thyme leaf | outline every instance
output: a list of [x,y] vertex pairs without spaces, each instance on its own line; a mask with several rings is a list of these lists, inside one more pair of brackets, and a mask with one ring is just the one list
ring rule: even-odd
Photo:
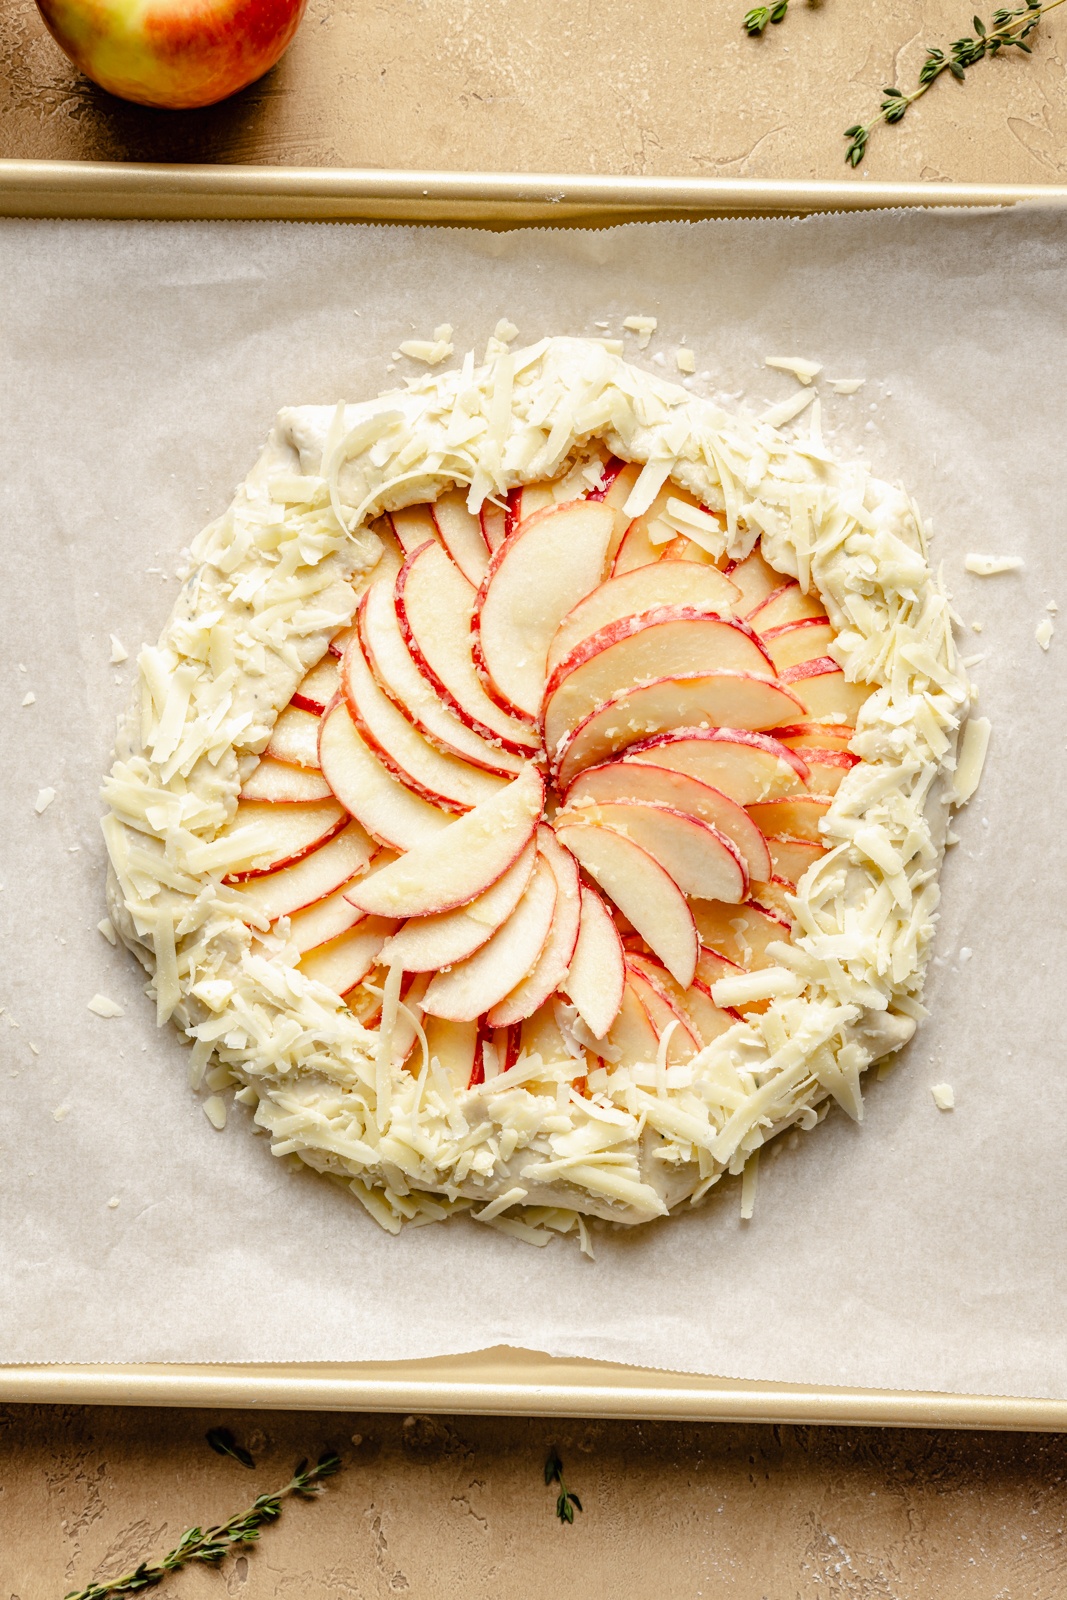
[[209,1430],[205,1437],[210,1448],[218,1454],[231,1457],[250,1470],[255,1467],[255,1462],[249,1451],[244,1447],[238,1444],[229,1429],[217,1427]]
[[573,1524],[575,1510],[582,1513],[583,1509],[580,1499],[574,1492],[567,1489],[563,1476],[563,1465],[557,1449],[554,1445],[550,1450],[545,1462],[544,1471],[544,1481],[547,1486],[558,1484],[559,1490],[556,1501],[556,1514],[561,1523],[565,1525]]
[[774,4],[757,6],[747,12],[743,19],[743,27],[750,37],[761,36],[768,24],[778,25],[784,20],[788,12],[789,0],[775,0]]

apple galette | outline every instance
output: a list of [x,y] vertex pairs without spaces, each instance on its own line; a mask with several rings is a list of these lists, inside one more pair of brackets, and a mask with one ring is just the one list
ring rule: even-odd
[[739,1173],[781,1129],[813,1127],[831,1099],[859,1118],[862,1071],[913,1034],[933,926],[958,740],[971,695],[954,647],[950,611],[908,496],[831,456],[814,425],[794,438],[631,367],[610,343],[553,339],[516,353],[494,339],[486,358],[361,405],[283,410],[263,454],[227,512],[197,539],[193,567],[159,645],[141,650],[138,693],[105,788],[111,920],[148,969],[160,1022],[173,1017],[192,1042],[193,1083],[235,1089],[273,1149],[343,1181],[385,1228],[440,1219],[459,1208],[536,1243],[597,1217],[634,1225],[701,1198],[724,1173]]

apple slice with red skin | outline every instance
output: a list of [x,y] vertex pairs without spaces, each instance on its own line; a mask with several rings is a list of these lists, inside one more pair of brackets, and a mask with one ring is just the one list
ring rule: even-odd
[[636,985],[631,976],[627,974],[619,1009],[606,1038],[606,1043],[616,1057],[610,1064],[626,1067],[641,1065],[655,1065],[658,1056],[659,1040],[648,1014],[641,1002]]
[[765,910],[776,914],[788,922],[791,930],[794,922],[794,914],[787,902],[787,896],[792,894],[795,886],[779,876],[772,876],[769,880],[759,883],[753,883],[750,888],[752,899]]
[[456,1022],[426,1014],[424,1026],[430,1057],[435,1058],[455,1090],[465,1091],[471,1086],[476,1063],[479,1041],[479,1026],[477,1021]]
[[751,901],[739,906],[709,901],[693,903],[693,912],[702,943],[744,969],[751,971],[775,964],[775,959],[766,955],[766,946],[773,941],[789,942],[792,924],[776,912]]
[[406,557],[429,540],[438,541],[439,533],[432,506],[428,504],[419,504],[389,513],[388,519],[394,535]]
[[337,691],[339,678],[338,660],[328,651],[319,663],[306,674],[293,694],[290,704],[315,715],[320,716]]
[[513,535],[494,553],[476,601],[471,622],[473,656],[492,698],[513,715],[534,721],[540,711],[545,687],[548,648],[563,618],[600,583],[615,519],[610,508],[602,503],[579,500],[549,507],[521,522]]
[[262,830],[263,846],[247,869],[225,876],[224,883],[238,883],[268,874],[295,863],[321,846],[345,827],[349,819],[344,807],[332,795],[329,799],[293,805],[276,805],[266,802],[241,800],[232,819],[222,831],[220,837],[235,833],[245,827],[254,826]]
[[521,529],[523,524],[536,515],[557,504],[552,484],[533,484],[519,486],[511,491],[508,498],[511,521],[509,531],[509,538]]
[[610,912],[598,893],[582,884],[579,933],[569,970],[560,987],[576,1008],[580,1016],[595,1038],[600,1039],[608,1032],[621,1006],[624,980],[624,962],[622,942]]
[[[550,1001],[520,1024],[521,1050],[528,1058],[537,1054],[543,1063],[557,1063],[567,1060],[570,1054],[556,1015],[554,1002]],[[574,1060],[572,1083],[584,1077],[586,1070],[584,1054],[581,1060]],[[555,1083],[548,1086],[548,1092],[555,1093]],[[531,1087],[536,1080],[530,1080],[526,1087]]]
[[318,744],[320,718],[312,713],[290,705],[283,709],[276,720],[271,736],[264,753],[274,759],[284,763],[311,769],[319,769]]
[[667,1046],[666,1059],[668,1065],[680,1064],[690,1060],[702,1047],[690,1019],[682,1008],[674,1004],[667,990],[659,984],[652,982],[633,960],[628,958],[626,963],[627,977],[650,1021],[657,1038],[657,1051],[669,1024],[674,1024]]
[[459,909],[406,921],[382,952],[385,964],[399,964],[407,971],[434,971],[466,959],[483,946],[515,909],[528,883],[534,867],[536,847],[532,838],[516,861],[486,892]]
[[748,613],[747,619],[752,627],[762,635],[770,629],[793,622],[811,618],[825,621],[826,615],[825,610],[818,596],[805,594],[795,579],[786,582]]
[[[595,487],[589,491],[587,498],[594,501],[606,501],[621,508],[631,491],[640,469],[621,458],[614,456],[610,456],[603,462],[599,481]],[[619,481],[628,466],[633,470],[633,477],[628,486],[624,483],[620,485]],[[612,495],[618,496],[621,492],[621,499],[613,500]]]
[[631,521],[619,546],[612,568],[612,575],[617,576],[656,561],[663,556],[666,546],[677,538],[677,531],[662,521],[669,499],[676,499],[698,510],[707,511],[696,498],[669,480],[660,490],[646,512]]
[[505,509],[492,501],[486,500],[480,509],[479,520],[483,535],[490,553],[494,552],[507,536],[508,528],[508,514]]
[[855,736],[855,728],[846,724],[807,722],[802,724],[787,725],[775,729],[775,736],[783,745],[798,752],[805,758],[808,749],[845,751]]
[[699,1047],[709,1044],[741,1019],[738,1012],[717,1007],[711,997],[709,988],[700,978],[700,962],[706,953],[702,952],[698,962],[698,973],[690,987],[683,991],[655,958],[634,951],[627,958],[628,966],[639,971],[652,986],[659,991],[684,1018]]
[[688,988],[695,971],[698,942],[694,920],[683,892],[655,858],[633,840],[612,829],[579,822],[562,824],[556,821],[557,838],[574,855],[583,869],[604,891],[681,985]]
[[539,854],[548,864],[555,880],[556,898],[549,934],[535,964],[516,987],[491,1009],[488,1015],[489,1024],[495,1028],[508,1028],[532,1015],[566,979],[578,940],[581,909],[581,887],[577,865],[571,854],[560,846],[551,827],[543,824],[538,828],[537,845]]
[[834,642],[835,632],[827,620],[811,617],[785,624],[760,633],[760,637],[778,672],[825,655],[826,650]]
[[357,875],[354,875],[338,888],[318,901],[290,914],[289,919],[289,940],[303,954],[338,937],[363,920],[364,914],[345,899],[345,890],[353,886]]
[[852,767],[859,764],[860,758],[851,752],[843,750],[824,750],[809,748],[804,751],[810,774],[809,785],[811,792],[828,795],[835,795],[844,778]]
[[838,719],[854,727],[859,710],[871,693],[871,686],[864,683],[849,683],[839,665],[831,657],[821,657],[784,670],[780,680],[803,706],[808,718],[815,721],[831,721]]
[[620,546],[632,521],[623,510],[642,469],[641,463],[624,463],[616,470],[612,470],[610,481],[604,482],[598,490],[589,494],[588,498],[607,504],[612,509],[615,519],[615,527],[607,554],[607,570],[612,570]]
[[664,867],[684,894],[739,903],[748,891],[748,876],[742,857],[733,842],[713,825],[686,812],[655,803],[620,801],[560,814],[556,821],[564,824],[577,820],[624,833]]
[[488,695],[477,673],[471,651],[471,623],[476,593],[439,543],[428,542],[406,559],[396,582],[396,611],[405,643],[417,667],[452,712],[486,740],[500,743],[512,753],[529,756],[538,746],[537,733],[508,715]]
[[742,560],[728,563],[724,569],[726,574],[740,591],[742,596],[736,614],[747,617],[766,599],[781,588],[787,577],[769,565],[763,558],[758,541],[750,555]]
[[344,700],[339,698],[321,720],[320,755],[324,774],[334,794],[374,839],[397,850],[406,851],[440,834],[454,819],[450,813],[431,805],[395,779],[378,760],[353,724]]
[[544,732],[546,748],[551,750],[598,707],[617,694],[637,685],[675,676],[717,672],[744,673],[774,679],[774,668],[753,633],[742,623],[688,606],[663,606],[641,615],[615,620],[581,642],[557,665],[545,689]]
[[797,703],[789,692],[768,678],[745,673],[713,672],[660,679],[616,694],[588,716],[553,752],[559,786],[566,789],[578,772],[665,730],[728,727],[732,729],[761,729],[775,726],[787,716],[795,716]]
[[792,795],[779,800],[756,802],[746,808],[766,837],[784,835],[823,844],[823,837],[819,830],[819,823],[830,808],[831,799],[818,795]]
[[823,844],[786,835],[773,835],[766,840],[773,867],[773,875],[791,885],[795,888],[807,870],[827,852]]
[[328,798],[331,792],[328,784],[318,771],[280,762],[264,754],[241,790],[241,799],[269,802],[275,804],[296,804]]
[[550,934],[557,894],[554,875],[545,858],[539,855],[529,882],[514,912],[475,955],[434,976],[425,996],[426,1011],[453,1020],[470,1020],[488,1013],[516,987],[537,962]]
[[685,773],[643,762],[620,760],[589,769],[579,775],[567,791],[564,802],[569,810],[621,801],[635,801],[671,807],[711,824],[730,839],[740,854],[749,878],[766,879],[772,871],[771,862],[763,835],[743,807],[720,791]]
[[759,801],[807,789],[808,769],[802,756],[786,749],[774,735],[728,726],[705,728],[681,726],[675,730],[635,743],[627,748],[623,758],[626,762],[647,763],[681,772],[717,789],[743,807]]
[[383,944],[396,927],[396,922],[380,917],[365,917],[348,931],[306,953],[299,961],[298,968],[305,976],[321,983],[343,998],[362,981],[375,965]]
[[684,606],[728,616],[738,597],[737,591],[718,569],[687,560],[657,562],[608,580],[596,588],[564,617],[550,644],[547,663],[549,676],[584,641],[605,627],[624,619],[639,616],[663,606]]
[[499,791],[508,780],[448,755],[429,743],[381,690],[369,666],[360,641],[356,639],[347,650],[341,666],[341,690],[352,721],[374,754],[397,780],[432,805],[452,811],[468,810]]
[[411,659],[396,616],[394,592],[392,584],[371,585],[360,604],[358,622],[360,643],[376,682],[400,713],[438,750],[493,773],[506,777],[515,776],[523,764],[523,759],[485,741],[445,705]]
[[482,582],[488,569],[490,551],[483,532],[480,519],[467,509],[466,491],[456,489],[443,494],[432,506],[432,514],[441,543],[468,582],[477,588]]
[[370,913],[405,918],[434,914],[464,905],[485,892],[516,861],[535,832],[544,801],[544,784],[536,768],[530,765],[509,785],[427,841],[414,847],[401,858],[363,880],[352,893],[353,902]]
[[256,914],[272,922],[282,916],[289,915],[322,900],[363,871],[372,859],[374,847],[365,830],[356,822],[351,822],[327,842],[293,865],[247,881],[229,894],[229,899],[248,908],[249,915]]

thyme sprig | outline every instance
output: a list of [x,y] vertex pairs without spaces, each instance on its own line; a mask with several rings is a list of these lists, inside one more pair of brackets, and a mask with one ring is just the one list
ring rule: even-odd
[[855,124],[844,131],[848,143],[845,154],[845,162],[855,169],[864,158],[870,136],[879,123],[894,124],[901,121],[911,106],[926,93],[946,71],[962,83],[968,69],[984,59],[996,57],[1003,50],[1015,48],[1027,54],[1031,53],[1030,39],[1046,14],[1063,4],[1064,0],[1027,0],[1013,9],[1001,8],[993,13],[992,24],[988,29],[979,16],[973,17],[974,35],[954,40],[947,51],[930,46],[919,71],[917,88],[907,93],[894,86],[885,87],[878,114],[867,124]]
[[759,37],[769,24],[777,25],[784,21],[789,7],[789,0],[775,0],[774,4],[757,6],[747,12],[743,19],[743,27],[750,37]]
[[317,1486],[340,1469],[340,1459],[328,1451],[312,1467],[306,1459],[298,1463],[290,1480],[276,1492],[258,1496],[251,1508],[220,1525],[204,1529],[197,1526],[186,1530],[176,1547],[155,1563],[143,1562],[133,1571],[119,1578],[91,1584],[82,1590],[70,1592],[64,1600],[107,1600],[140,1593],[162,1582],[170,1574],[192,1563],[216,1565],[235,1549],[253,1544],[259,1537],[260,1530],[276,1521],[280,1516],[283,1502],[291,1496],[308,1496],[316,1492]]
[[563,1468],[561,1459],[555,1446],[550,1449],[544,1468],[544,1480],[546,1485],[558,1484],[559,1490],[556,1503],[556,1514],[562,1524],[574,1524],[574,1511],[583,1512],[580,1499],[574,1492],[567,1489],[563,1476]]

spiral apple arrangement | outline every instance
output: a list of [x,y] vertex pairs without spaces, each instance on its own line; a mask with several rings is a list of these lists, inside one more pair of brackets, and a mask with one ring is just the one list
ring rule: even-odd
[[722,541],[718,517],[669,481],[642,516],[624,513],[639,467],[594,456],[559,483],[525,487],[474,517],[459,490],[381,520],[382,553],[360,594],[356,619],[297,687],[241,797],[233,826],[267,823],[272,849],[232,882],[252,913],[295,947],[300,970],[334,990],[369,1027],[380,1017],[383,972],[400,967],[402,1004],[392,1043],[394,1063],[403,1065],[419,1038],[462,1090],[538,1051],[544,1061],[576,1056],[576,1079],[599,1063],[685,1062],[739,1019],[713,997],[719,979],[774,963],[768,947],[791,936],[790,893],[823,851],[819,823],[856,756],[847,750],[868,686],[849,683],[831,653],[835,633],[819,600],[766,564],[758,546],[740,563],[714,556]]

